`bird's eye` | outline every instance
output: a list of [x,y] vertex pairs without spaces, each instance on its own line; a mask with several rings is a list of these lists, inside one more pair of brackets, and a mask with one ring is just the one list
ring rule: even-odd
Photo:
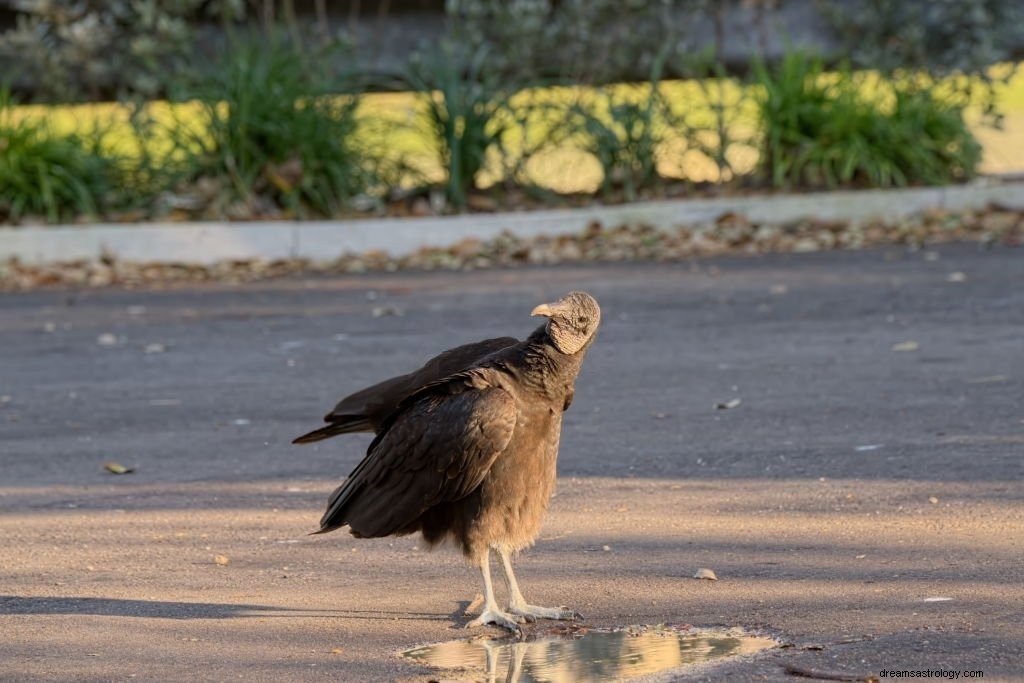
[[585,325],[589,323],[589,318],[585,316],[581,316],[579,319],[579,323],[583,325]]

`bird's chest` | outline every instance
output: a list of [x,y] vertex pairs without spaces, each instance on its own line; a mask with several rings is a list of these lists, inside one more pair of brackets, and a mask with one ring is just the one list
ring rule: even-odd
[[556,411],[553,406],[541,405],[522,412],[517,422],[513,438],[518,442],[517,454],[522,458],[528,458],[539,463],[550,463],[552,467],[557,454],[559,444],[562,418],[562,411]]
[[556,477],[556,464],[561,424],[561,411],[545,409],[521,411],[510,445],[495,462],[480,491],[481,514],[474,522],[489,543],[498,543],[517,550],[529,545],[536,536],[553,490]]

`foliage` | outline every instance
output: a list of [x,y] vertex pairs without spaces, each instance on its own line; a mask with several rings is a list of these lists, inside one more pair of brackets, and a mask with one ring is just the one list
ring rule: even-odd
[[490,50],[495,68],[518,77],[550,79],[579,83],[603,83],[626,74],[642,77],[655,67],[664,48],[677,42],[677,27],[691,24],[709,5],[711,0],[611,0],[511,0],[507,2],[484,0],[446,0],[446,10],[454,38],[460,43]]
[[326,58],[318,54],[308,58],[278,38],[250,39],[237,37],[211,61],[210,68],[189,78],[177,95],[197,102],[200,108],[199,122],[173,121],[170,130],[183,179],[192,184],[202,179],[227,179],[231,196],[248,202],[269,198],[281,208],[296,214],[333,215],[349,207],[355,197],[372,189],[372,167],[355,140],[359,102],[358,96],[331,94],[340,87],[338,78],[328,76],[320,65]]
[[658,89],[657,80],[650,83],[633,86],[627,91],[622,87],[600,87],[585,93],[570,109],[567,121],[571,135],[583,149],[597,160],[601,168],[602,176],[599,192],[607,196],[621,189],[626,200],[635,200],[641,191],[657,185],[661,179],[658,170],[658,162],[666,137],[665,103]]
[[44,216],[50,222],[82,216],[95,217],[108,205],[118,180],[117,162],[100,152],[101,133],[57,135],[52,131],[44,120],[25,120],[15,117],[14,101],[6,89],[0,92],[0,219],[17,221],[27,217]]
[[912,184],[944,184],[972,176],[980,158],[980,148],[963,121],[963,107],[940,100],[931,89],[922,89],[911,83],[887,80],[866,83],[867,75],[856,75],[845,69],[825,75],[821,61],[794,52],[772,69],[758,67],[757,78],[764,91],[760,111],[763,138],[760,164],[763,172],[774,186],[836,187],[840,185],[897,186]]
[[514,93],[514,88],[505,82],[489,66],[487,50],[477,50],[468,54],[447,41],[432,51],[415,54],[405,76],[406,83],[423,96],[428,121],[426,134],[431,141],[438,163],[445,173],[444,189],[447,200],[457,208],[465,208],[469,191],[478,188],[481,172],[485,169],[490,153],[503,154],[503,138],[511,125],[508,115],[510,98]]
[[31,84],[38,99],[53,101],[108,98],[128,92],[147,97],[160,94],[166,84],[165,73],[185,62],[197,42],[193,22],[202,9],[229,18],[244,10],[244,4],[236,0],[87,0],[72,3],[47,0],[22,0],[10,4],[18,11],[16,26],[0,35],[0,58],[16,61],[25,83]]
[[981,102],[990,121],[998,122],[995,85],[1011,78],[1012,70],[994,71],[990,68],[996,63],[1014,61],[1014,46],[1019,47],[1024,35],[1024,6],[1017,0],[935,0],[910,2],[906,0],[867,0],[852,3],[839,0],[818,0],[855,68],[877,69],[889,75],[907,71],[927,73],[934,78],[962,75],[971,77],[957,81],[963,104],[969,98]]

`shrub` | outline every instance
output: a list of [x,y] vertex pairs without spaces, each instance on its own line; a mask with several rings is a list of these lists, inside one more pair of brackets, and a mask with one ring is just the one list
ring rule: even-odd
[[993,63],[1018,61],[1020,40],[1024,37],[1024,6],[1017,0],[930,0],[926,2],[909,2],[905,0],[869,0],[853,3],[842,0],[819,0],[818,6],[842,46],[842,53],[850,56],[855,67],[880,70],[884,74],[898,74],[910,71],[925,73],[934,78],[961,76],[950,81],[952,93],[965,102],[969,100],[981,107],[985,122],[998,124],[1002,118],[998,108],[997,85],[1008,83],[1015,69],[991,69]]
[[245,4],[229,0],[84,0],[74,2],[54,2],[46,0],[23,0],[0,3],[18,19],[12,27],[0,33],[0,59],[7,58],[15,67],[16,85],[33,90],[37,99],[52,101],[103,99],[132,93],[146,98],[161,94],[166,84],[166,75],[174,71],[172,67],[186,62],[197,40],[195,22],[204,14],[228,19],[245,16]]
[[511,125],[509,100],[517,88],[506,83],[490,68],[487,49],[477,49],[468,54],[446,41],[434,50],[414,55],[404,76],[407,86],[423,95],[426,113],[427,129],[423,132],[429,140],[437,163],[444,172],[444,189],[447,200],[459,209],[465,208],[469,192],[479,187],[481,174],[492,155],[504,156],[503,138]]
[[353,199],[372,188],[372,165],[357,140],[359,96],[351,94],[334,94],[343,84],[324,75],[326,59],[320,56],[308,57],[278,39],[253,40],[233,38],[226,49],[215,57],[211,68],[192,77],[181,89],[181,95],[196,102],[200,113],[197,121],[177,120],[170,131],[185,181],[195,182],[203,178],[228,179],[227,192],[234,198],[252,202],[262,197],[295,214],[333,215],[349,207]]
[[834,187],[844,185],[888,187],[915,184],[942,184],[962,180],[972,176],[980,159],[980,147],[964,123],[962,106],[942,101],[928,84],[881,79],[844,70],[825,75],[820,61],[794,52],[771,70],[760,65],[755,72],[763,91],[759,109],[762,138],[760,168],[774,186]]
[[115,161],[100,153],[101,131],[60,135],[52,131],[45,121],[15,116],[15,103],[7,90],[0,90],[0,219],[15,221],[32,216],[44,216],[50,223],[79,216],[95,217],[109,204],[112,192],[118,185],[118,169]]

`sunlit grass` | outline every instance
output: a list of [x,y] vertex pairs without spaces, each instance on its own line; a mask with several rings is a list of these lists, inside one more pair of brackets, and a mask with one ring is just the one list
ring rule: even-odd
[[[659,154],[658,169],[663,176],[695,182],[729,180],[732,173],[739,175],[752,171],[757,163],[757,149],[752,143],[757,129],[752,86],[741,86],[732,81],[669,81],[659,85],[673,115],[700,132],[701,150],[687,144],[684,135],[670,133]],[[59,106],[19,106],[14,112],[14,120],[46,120],[53,134],[98,134],[103,151],[118,158],[127,169],[146,154],[154,164],[174,164],[182,125],[193,136],[203,136],[202,107],[195,103],[148,102],[145,112],[153,123],[142,137],[132,125],[132,109],[126,105],[111,103]],[[395,163],[397,177],[388,179],[408,186],[422,181],[439,182],[444,176],[427,129],[425,95],[410,93],[366,94],[359,107],[359,147],[379,151]],[[481,184],[485,186],[501,181],[509,166],[515,166],[524,150],[532,150],[561,123],[560,117],[572,103],[595,98],[595,91],[581,86],[527,90],[513,97],[513,106],[520,102],[532,112],[523,126],[506,135],[504,159],[492,154],[482,175]],[[1018,171],[1024,168],[1024,70],[1019,70],[1009,83],[997,87],[998,106],[1005,118],[1001,131],[985,126],[977,106],[967,110],[968,122],[984,148],[981,173]],[[522,163],[517,181],[532,183],[560,193],[593,192],[601,183],[601,170],[595,159],[580,149],[579,139],[568,136]],[[623,84],[611,87],[611,97],[627,100],[646,96],[645,86]],[[727,149],[728,174],[714,158],[720,131],[738,143]],[[725,131],[716,119],[716,111],[724,112]],[[865,78],[865,88],[870,88],[871,78]]]

